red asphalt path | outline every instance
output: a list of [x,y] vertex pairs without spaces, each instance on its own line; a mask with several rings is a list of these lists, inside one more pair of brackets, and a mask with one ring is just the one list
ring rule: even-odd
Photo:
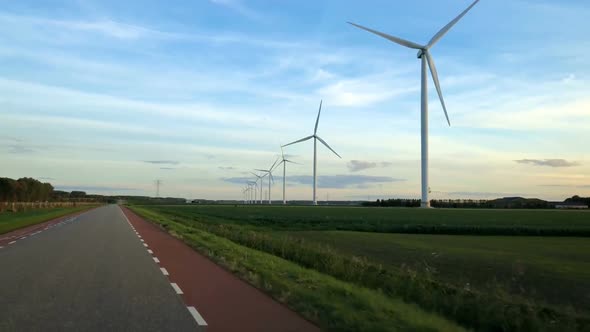
[[125,215],[147,245],[146,249],[153,251],[153,256],[158,258],[160,266],[168,270],[170,283],[176,283],[183,292],[182,297],[187,306],[194,306],[207,324],[207,332],[224,331],[258,332],[265,331],[321,331],[317,327],[286,307],[234,275],[220,267],[190,247],[153,224],[144,220],[126,208],[122,207]]
[[24,239],[32,235],[35,235],[56,226],[59,226],[61,222],[63,222],[71,218],[74,218],[90,210],[85,210],[70,214],[47,221],[29,226],[22,228],[17,229],[4,234],[0,234],[0,247],[4,247],[21,239]]

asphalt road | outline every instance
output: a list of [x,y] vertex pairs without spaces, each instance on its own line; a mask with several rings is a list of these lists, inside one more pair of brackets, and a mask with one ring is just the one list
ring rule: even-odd
[[49,229],[0,249],[0,331],[196,331],[197,325],[181,298],[175,291],[129,225],[118,206],[112,205],[86,212],[67,223]]

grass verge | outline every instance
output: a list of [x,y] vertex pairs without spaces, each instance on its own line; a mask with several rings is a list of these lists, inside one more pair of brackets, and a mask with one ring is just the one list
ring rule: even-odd
[[257,287],[263,290],[279,301],[285,304],[326,331],[464,331],[462,327],[435,314],[427,312],[415,305],[406,303],[399,299],[387,296],[380,292],[348,283],[310,269],[305,268],[282,258],[237,244],[227,239],[194,227],[177,222],[167,217],[141,207],[130,207],[133,211],[145,218],[160,225],[195,249]]
[[43,209],[39,209],[22,212],[6,212],[0,213],[0,234],[8,233],[8,232],[25,227],[44,222],[63,216],[73,213],[87,210],[95,206],[80,206],[82,207],[59,208]]

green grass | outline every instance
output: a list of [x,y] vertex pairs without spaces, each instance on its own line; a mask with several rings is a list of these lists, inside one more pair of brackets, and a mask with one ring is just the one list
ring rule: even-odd
[[343,254],[363,257],[391,268],[399,268],[405,266],[417,271],[432,274],[434,278],[459,286],[467,286],[494,291],[499,288],[505,291],[538,301],[559,306],[573,306],[589,313],[590,303],[590,239],[570,237],[473,236],[457,235],[397,234],[387,234],[340,231],[302,231],[287,233],[292,236],[331,246]]
[[590,236],[590,211],[536,210],[451,209],[376,208],[348,207],[294,207],[272,206],[225,206],[177,206],[172,209],[165,206],[153,206],[155,210],[183,217],[208,216],[202,222],[214,222],[231,223],[244,226],[276,230],[343,230],[373,232],[443,234],[524,235]]
[[57,208],[43,209],[36,209],[23,212],[6,212],[0,213],[0,234],[2,234],[21,228],[47,221],[69,214],[85,210],[91,208],[88,206],[82,206],[80,207]]
[[[427,310],[435,311],[461,324],[479,331],[571,331],[590,329],[590,314],[585,306],[574,306],[587,300],[571,301],[577,291],[580,298],[588,295],[587,281],[587,238],[561,238],[554,235],[565,229],[580,233],[588,224],[586,212],[556,211],[513,210],[441,210],[302,207],[166,206],[149,206],[150,210],[184,226],[220,236],[238,244],[270,254],[363,288],[373,289],[389,297],[415,303]],[[460,229],[465,233],[484,234],[488,236],[466,236],[394,234],[370,233],[370,230],[391,232],[395,227],[418,233],[431,230],[436,234],[453,229]],[[517,226],[532,235],[540,228],[550,231],[553,237],[525,237],[489,236],[499,229],[512,230]],[[333,230],[361,228],[364,232],[338,231]],[[546,291],[539,296],[534,291],[539,289]],[[427,224],[429,228],[416,228]]]
[[172,234],[180,238],[197,250],[254,285],[264,290],[278,300],[284,303],[326,331],[463,331],[461,327],[435,314],[429,313],[415,305],[405,303],[399,299],[388,297],[377,291],[353,285],[310,269],[306,269],[287,260],[256,250],[239,245],[229,240],[178,222],[144,208],[132,207],[135,212],[163,226]]

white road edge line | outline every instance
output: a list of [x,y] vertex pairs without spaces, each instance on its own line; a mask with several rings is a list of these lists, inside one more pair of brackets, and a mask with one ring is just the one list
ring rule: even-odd
[[144,242],[144,240],[140,238],[140,241],[143,242]]
[[5,247],[1,246],[0,245],[0,249],[3,249]]
[[153,257],[154,262],[156,263],[160,263],[159,259],[157,257]]
[[182,291],[176,283],[171,283],[171,285],[176,292],[179,295],[184,293]]
[[168,276],[169,274],[167,270],[165,268],[161,267],[160,269],[163,274],[163,275]]
[[10,245],[16,243],[16,240],[12,241],[8,243]]
[[187,308],[197,323],[200,328],[202,328],[203,329],[198,329],[203,331],[205,330],[204,328],[208,326],[206,322],[203,318],[198,312],[195,307],[191,306],[187,306]]
[[147,250],[149,254],[153,254],[153,251],[150,249]]

